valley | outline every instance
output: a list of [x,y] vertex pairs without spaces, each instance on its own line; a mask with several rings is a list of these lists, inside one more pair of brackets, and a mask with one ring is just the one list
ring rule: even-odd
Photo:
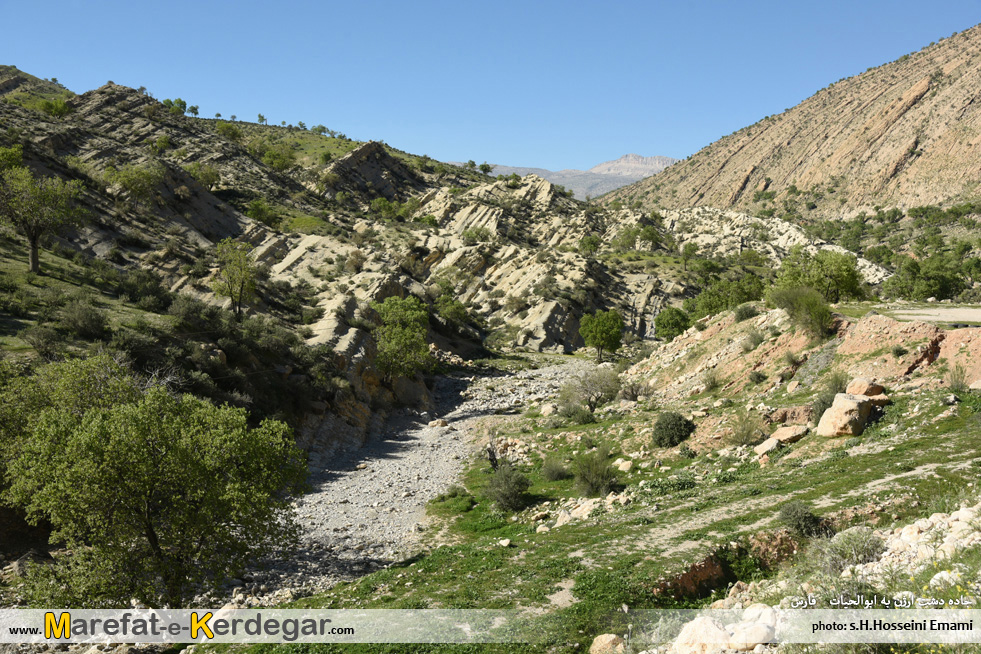
[[[975,101],[981,28],[974,27],[818,92],[797,106],[731,134],[682,161],[629,155],[586,171],[541,171],[448,163],[316,125],[201,117],[197,106],[111,82],[81,94],[8,65],[0,73],[0,607],[91,606],[513,610],[528,642],[493,645],[302,645],[303,651],[485,651],[696,654],[800,651],[774,642],[775,613],[805,596],[826,603],[843,595],[970,597],[980,596],[981,252]],[[680,620],[668,637],[642,622],[649,609],[752,609],[744,622]],[[153,652],[268,651],[271,645],[183,645]],[[143,648],[105,644],[96,651],[131,654]],[[574,187],[560,175],[611,188]],[[724,639],[718,647],[699,640],[708,631]]]

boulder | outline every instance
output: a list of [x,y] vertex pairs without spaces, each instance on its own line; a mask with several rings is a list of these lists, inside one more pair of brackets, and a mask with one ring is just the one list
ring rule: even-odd
[[813,411],[811,405],[801,405],[803,406],[785,407],[777,409],[768,415],[769,422],[784,424],[799,425],[805,425],[812,420]]
[[728,648],[739,651],[748,651],[753,649],[758,645],[771,642],[774,636],[775,630],[773,626],[763,623],[744,622],[734,625],[732,629],[732,633],[728,641]]
[[856,395],[873,396],[884,393],[884,387],[867,378],[859,377],[852,380],[847,386],[845,392],[848,394]]
[[793,393],[800,387],[800,382],[796,380],[792,380],[794,381],[789,382],[786,389],[788,393]]
[[872,409],[872,404],[869,398],[865,396],[840,393],[835,396],[832,406],[824,412],[816,429],[818,435],[829,438],[848,435],[853,436],[862,434]]
[[729,634],[720,622],[712,618],[703,616],[695,619],[685,625],[677,637],[673,646],[674,654],[718,654],[729,646]]
[[557,409],[555,405],[550,403],[546,403],[541,406],[540,412],[543,417],[548,417],[557,414]]
[[873,406],[881,408],[893,403],[892,401],[888,396],[884,394],[879,394],[868,397]]
[[429,422],[428,425],[430,427],[448,427],[448,422],[444,419],[437,419]]
[[781,446],[781,442],[774,437],[770,437],[762,443],[754,448],[754,450],[758,456],[762,456],[776,450]]
[[806,425],[793,425],[778,428],[770,437],[784,444],[794,443],[800,440],[810,431]]
[[625,650],[625,641],[620,637],[614,634],[602,634],[595,638],[589,649],[589,654],[622,654]]

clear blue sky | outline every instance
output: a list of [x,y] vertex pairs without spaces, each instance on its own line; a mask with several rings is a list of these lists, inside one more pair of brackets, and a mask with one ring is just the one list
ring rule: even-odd
[[254,121],[260,111],[272,122],[323,124],[357,139],[379,139],[401,149],[438,158],[551,168],[586,168],[629,152],[683,158],[725,134],[790,107],[831,82],[897,58],[981,21],[981,0],[919,1],[645,1],[541,0],[483,2],[430,0],[310,2],[87,0],[61,1],[0,0],[3,33],[0,60],[40,77],[54,77],[78,93],[110,81],[135,87],[146,86],[157,98],[182,97],[208,117],[218,112]]

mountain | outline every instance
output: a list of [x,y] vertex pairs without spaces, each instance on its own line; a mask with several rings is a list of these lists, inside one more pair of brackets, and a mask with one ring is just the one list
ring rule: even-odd
[[627,154],[615,160],[601,163],[585,171],[574,169],[555,171],[545,169],[494,165],[492,175],[508,175],[515,174],[522,176],[533,174],[573,191],[574,197],[584,200],[587,196],[595,197],[635,182],[660,172],[679,160],[663,156],[644,157],[634,154]]
[[640,202],[644,209],[701,206],[806,218],[850,217],[879,207],[904,209],[931,204],[943,205],[977,199],[981,175],[981,92],[981,26],[977,26],[899,59],[829,85],[791,109],[765,118],[719,140],[655,176],[611,193],[605,201]]

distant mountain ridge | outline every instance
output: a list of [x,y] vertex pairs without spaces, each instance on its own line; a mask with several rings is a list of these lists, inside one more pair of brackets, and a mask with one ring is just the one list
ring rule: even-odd
[[601,163],[586,171],[575,169],[567,169],[556,171],[539,168],[494,165],[492,175],[507,175],[516,174],[523,177],[530,174],[534,174],[555,184],[561,185],[574,192],[575,198],[584,199],[588,196],[595,197],[633,183],[660,172],[678,160],[670,157],[662,156],[645,157],[637,154],[627,154],[617,159]]

